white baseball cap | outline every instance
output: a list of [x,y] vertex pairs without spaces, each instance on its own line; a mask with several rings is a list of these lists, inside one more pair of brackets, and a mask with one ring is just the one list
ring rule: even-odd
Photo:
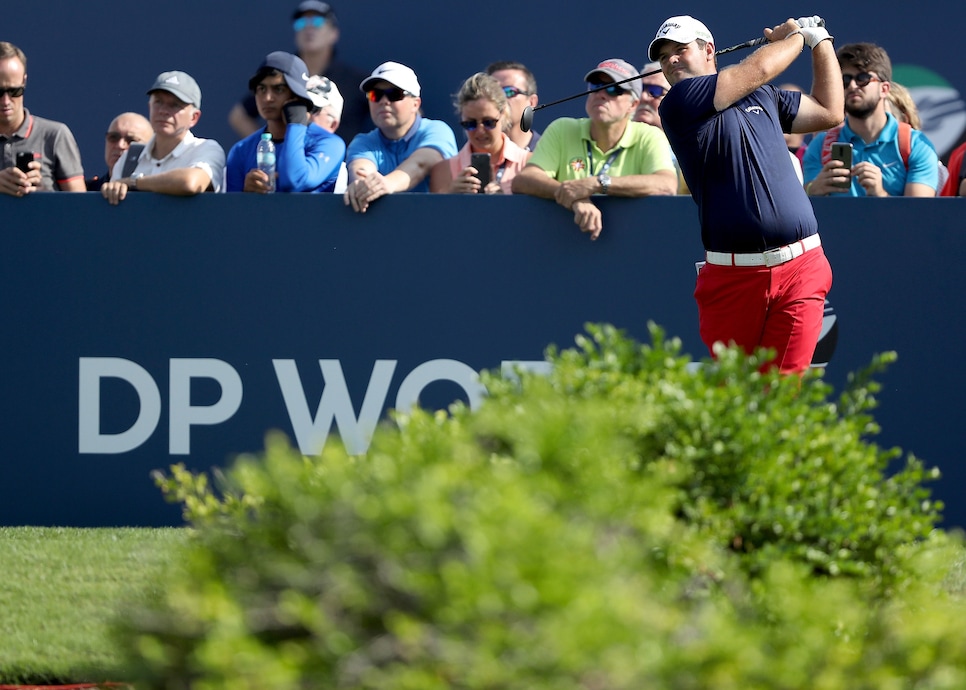
[[331,107],[332,113],[337,120],[341,120],[344,103],[344,99],[336,84],[326,77],[320,76],[311,76],[306,83],[306,88],[308,95],[314,106],[320,109],[327,107]]
[[420,95],[420,86],[416,74],[411,68],[396,62],[390,61],[380,64],[360,85],[360,90],[364,93],[368,91],[372,83],[380,80],[385,81],[417,97]]
[[683,44],[689,43],[697,39],[701,39],[709,43],[714,43],[714,39],[711,33],[703,23],[687,14],[668,18],[658,30],[655,37],[651,42],[648,49],[648,59],[656,62],[659,57],[656,49],[661,41],[667,40]]

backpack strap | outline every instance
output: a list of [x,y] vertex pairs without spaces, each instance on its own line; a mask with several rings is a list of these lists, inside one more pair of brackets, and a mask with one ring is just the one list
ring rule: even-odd
[[912,128],[908,123],[899,121],[898,124],[898,140],[900,155],[902,159],[903,163],[907,170],[909,166],[908,162],[911,152],[911,136]]
[[125,178],[130,177],[137,165],[139,157],[145,146],[145,144],[131,144],[127,152],[121,176]]
[[837,141],[845,123],[843,123],[828,130],[822,143],[821,154],[821,162],[823,166],[831,160],[831,145]]

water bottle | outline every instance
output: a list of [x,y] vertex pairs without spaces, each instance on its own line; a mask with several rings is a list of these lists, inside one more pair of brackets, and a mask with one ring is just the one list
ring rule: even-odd
[[268,193],[275,192],[276,176],[276,157],[274,144],[270,133],[266,132],[261,135],[256,151],[256,161],[258,169],[265,172],[268,176],[269,182]]

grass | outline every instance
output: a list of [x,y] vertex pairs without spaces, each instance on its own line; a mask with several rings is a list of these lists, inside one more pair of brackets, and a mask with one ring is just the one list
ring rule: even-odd
[[134,528],[81,529],[23,527],[0,527],[0,684],[21,683],[47,684],[123,681],[124,669],[111,635],[111,624],[124,603],[151,596],[151,584],[186,538],[187,530],[174,528],[160,529]]

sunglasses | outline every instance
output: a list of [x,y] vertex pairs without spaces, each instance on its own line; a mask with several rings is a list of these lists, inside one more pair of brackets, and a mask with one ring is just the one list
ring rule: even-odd
[[507,98],[512,98],[519,95],[527,96],[532,95],[530,91],[523,91],[514,87],[508,86],[502,88]]
[[655,99],[662,98],[667,93],[667,89],[659,85],[651,84],[646,84],[642,85],[642,91]]
[[845,74],[842,75],[843,85],[847,90],[850,86],[853,80],[859,88],[863,88],[873,81],[882,81],[881,79],[867,72],[863,72],[855,75]]
[[385,96],[391,102],[397,102],[408,96],[412,96],[409,92],[397,87],[389,87],[391,88],[380,89],[374,88],[367,91],[366,96],[370,102],[377,103]]
[[466,120],[459,122],[462,128],[468,131],[474,131],[481,125],[487,130],[494,130],[499,123],[499,119],[485,118],[479,121],[475,120]]
[[293,24],[294,31],[299,32],[308,26],[312,26],[314,28],[321,28],[326,22],[325,17],[316,15],[310,18],[303,16],[295,20]]
[[628,91],[621,86],[616,84],[608,84],[605,88],[605,84],[600,82],[588,82],[588,91],[601,91],[612,97],[616,97]]
[[19,86],[15,87],[0,87],[0,98],[5,94],[9,95],[12,98],[18,98],[23,96],[25,90],[25,86]]
[[135,136],[131,135],[124,135],[119,132],[113,131],[108,131],[105,136],[107,141],[113,144],[118,144],[123,138],[129,145],[131,144],[140,142],[141,140]]

